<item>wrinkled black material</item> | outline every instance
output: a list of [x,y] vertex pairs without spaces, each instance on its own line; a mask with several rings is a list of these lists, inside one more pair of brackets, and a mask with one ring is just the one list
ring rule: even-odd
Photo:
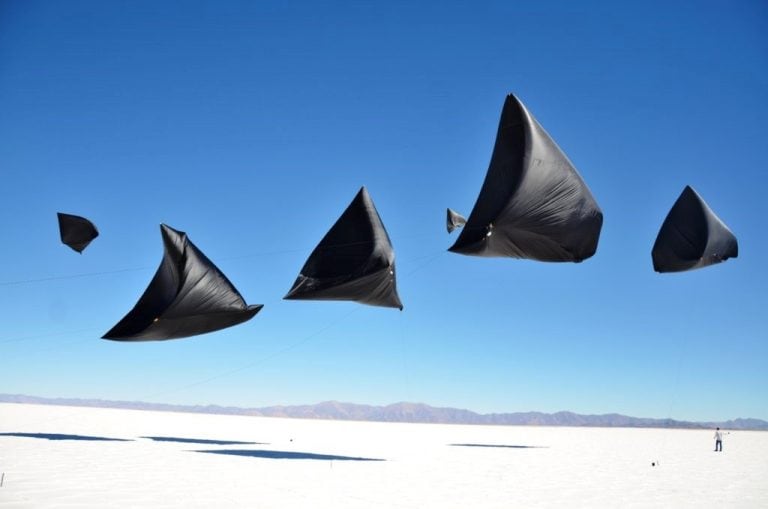
[[264,305],[247,305],[240,294],[221,271],[189,240],[186,234],[163,224],[161,230],[164,246],[164,255],[160,266],[151,282],[135,306],[122,320],[103,336],[104,339],[127,341],[165,340],[181,338],[211,332],[239,324],[251,319]]
[[708,206],[698,193],[689,186],[686,186],[663,222],[652,250],[653,268],[658,272],[677,272],[706,267],[738,256],[738,243],[736,237]]
[[596,250],[602,224],[602,213],[585,183],[565,155],[518,99],[513,95],[508,95],[502,112],[495,145],[487,174],[476,203],[462,231],[450,251],[467,255],[522,258],[556,262],[579,262],[592,256]]
[[466,224],[466,219],[461,215],[449,208],[448,207],[447,212],[446,225],[448,233],[452,233],[456,228],[459,228]]
[[79,253],[81,253],[99,234],[96,228],[91,221],[83,217],[59,212],[58,217],[61,241],[63,243]]
[[285,299],[308,300],[333,300],[354,301],[369,305],[399,308],[403,307],[396,290],[394,252],[388,235],[367,190],[363,187],[348,207],[320,242],[310,255]]

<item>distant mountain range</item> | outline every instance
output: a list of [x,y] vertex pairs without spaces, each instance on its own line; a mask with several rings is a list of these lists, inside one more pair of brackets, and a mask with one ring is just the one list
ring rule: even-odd
[[213,405],[179,405],[139,402],[112,401],[93,399],[49,398],[21,395],[0,394],[0,402],[131,409],[143,410],[294,418],[394,422],[456,424],[551,426],[613,427],[669,428],[703,429],[718,427],[733,430],[753,430],[768,431],[768,421],[749,418],[739,418],[722,422],[693,422],[668,419],[639,418],[617,414],[585,415],[564,411],[555,413],[527,412],[480,414],[464,409],[433,407],[425,404],[402,402],[384,406],[376,406],[329,401],[312,405],[276,406],[257,408],[228,407]]

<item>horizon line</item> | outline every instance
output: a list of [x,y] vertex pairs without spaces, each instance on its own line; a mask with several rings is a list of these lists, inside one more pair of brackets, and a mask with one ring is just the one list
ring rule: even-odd
[[[680,420],[669,418],[636,417],[614,412],[598,414],[582,414],[568,410],[562,410],[551,413],[539,411],[526,411],[481,413],[468,409],[453,407],[439,407],[421,402],[400,401],[384,405],[377,405],[329,400],[311,404],[275,405],[253,407],[213,404],[181,404],[71,397],[46,397],[22,394],[12,394],[0,393],[0,403],[34,404],[99,408],[115,408],[119,409],[244,416],[352,421],[481,425],[580,427],[612,427],[690,429],[706,429],[717,426],[742,430],[768,431],[768,420],[750,417],[739,417],[721,421],[702,421]],[[428,416],[411,414],[381,415],[371,415],[372,412],[396,409],[405,406],[419,407],[429,412]],[[347,413],[333,415],[317,412],[331,404],[344,408]],[[366,414],[349,415],[352,408],[368,410]],[[464,415],[444,415],[450,413]]]

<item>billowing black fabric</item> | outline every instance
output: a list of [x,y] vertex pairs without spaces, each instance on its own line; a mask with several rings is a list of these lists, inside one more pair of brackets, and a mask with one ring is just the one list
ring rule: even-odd
[[449,208],[448,207],[447,212],[446,226],[448,233],[452,233],[455,229],[461,227],[466,224],[466,219],[461,215]]
[[365,304],[403,309],[396,288],[394,253],[388,234],[367,191],[364,186],[310,255],[285,299],[306,300],[333,300],[354,301]]
[[161,229],[164,245],[164,256],[158,271],[135,306],[122,320],[103,336],[104,339],[128,341],[166,340],[187,337],[210,332],[236,325],[250,320],[264,305],[247,305],[240,294],[225,276],[188,238],[186,234],[163,224]]
[[95,226],[85,217],[57,212],[60,231],[60,236],[63,243],[79,253],[81,253],[99,234]]
[[462,231],[450,251],[467,255],[522,258],[556,262],[579,262],[592,256],[596,250],[602,224],[602,213],[585,183],[565,155],[518,99],[513,95],[508,95],[502,112],[495,145],[488,171],[477,201]]
[[652,250],[653,267],[658,272],[677,272],[706,267],[738,256],[738,243],[736,237],[708,206],[698,193],[689,186],[686,186],[663,222]]

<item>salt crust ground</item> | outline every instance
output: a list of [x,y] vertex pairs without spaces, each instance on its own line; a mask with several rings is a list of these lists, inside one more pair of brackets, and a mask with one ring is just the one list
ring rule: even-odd
[[[735,432],[726,436],[724,453],[713,453],[712,431],[435,425],[301,420],[11,404],[0,404],[0,473],[5,473],[0,493],[0,508],[324,508],[532,508],[536,507],[641,508],[768,508],[768,432]],[[238,451],[236,455],[195,452],[200,451]],[[449,444],[495,445],[515,447],[474,447]],[[381,459],[386,461],[363,461],[343,458]],[[108,441],[95,438],[117,438],[129,441]],[[226,441],[259,443],[219,444]],[[164,441],[141,437],[165,437]]]

